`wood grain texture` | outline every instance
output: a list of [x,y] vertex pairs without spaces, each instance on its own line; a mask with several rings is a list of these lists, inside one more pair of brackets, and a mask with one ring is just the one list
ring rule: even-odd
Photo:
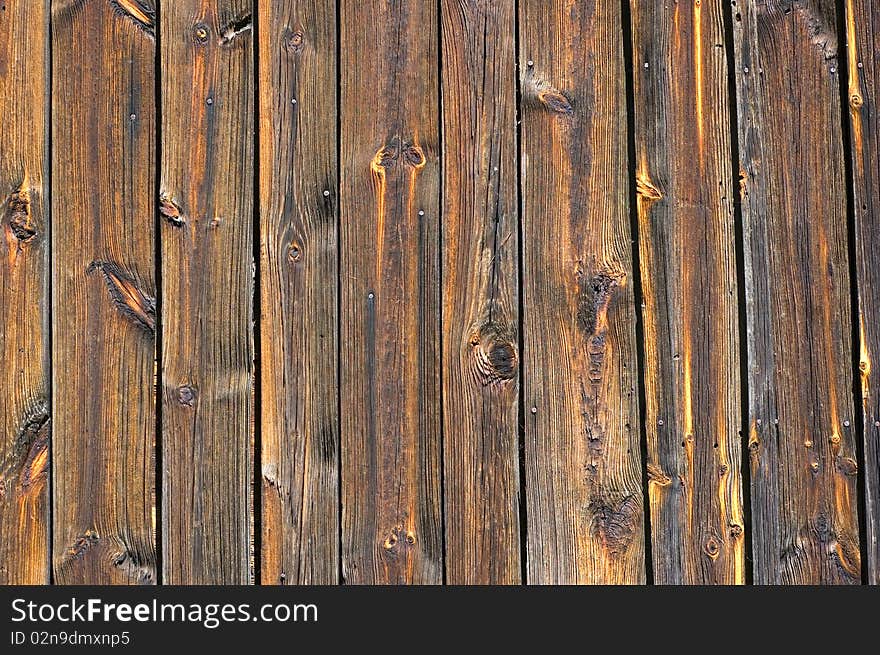
[[47,177],[48,115],[48,6],[44,3],[30,3],[25,0],[5,0],[0,17],[0,144],[0,294],[0,390],[0,526],[0,584],[42,584],[49,581],[48,448],[49,444],[47,255],[48,251],[48,181]]
[[261,290],[262,488],[262,583],[336,584],[339,570],[337,359],[336,84],[336,2],[330,0],[260,1],[258,14],[260,121]]
[[342,306],[340,345],[342,465],[342,559],[344,580],[349,583],[441,583],[443,571],[440,478],[439,350],[439,138],[436,3],[401,0],[370,0],[340,5],[341,138],[340,235]]
[[880,268],[877,264],[877,254],[880,249],[880,112],[880,62],[877,54],[880,50],[880,4],[871,0],[846,0],[846,23],[848,50],[848,97],[852,144],[851,158],[853,163],[856,253],[859,299],[860,365],[864,427],[864,481],[866,516],[866,542],[868,582],[875,585],[880,584],[880,394],[876,392],[877,374],[872,369],[872,362],[880,351]]
[[739,353],[732,165],[723,0],[668,4],[645,0],[630,2],[633,27],[636,169],[644,321],[646,422],[654,579],[657,584],[743,584],[745,580],[745,546],[741,474]]
[[859,583],[861,569],[858,538],[855,443],[852,386],[849,278],[846,225],[846,191],[842,138],[835,4],[828,0],[811,0],[807,2],[738,0],[734,13],[748,326],[750,451],[754,570],[755,583],[816,584]]
[[443,142],[442,242],[443,246],[443,384],[446,559],[447,582],[451,584],[520,584],[518,424],[519,418],[518,221],[516,152],[515,3],[511,0],[489,3],[472,0],[445,0],[441,3]]
[[251,4],[244,0],[179,0],[163,3],[161,14],[162,126],[160,196],[162,276],[162,305],[163,533],[163,581],[173,584],[246,584],[252,580],[253,393],[254,357],[253,334],[253,147],[254,115]]
[[525,456],[528,529],[528,582],[533,583],[641,583],[645,582],[643,500],[641,478],[632,262],[628,207],[626,113],[620,6],[619,2],[549,3],[538,0],[521,0],[520,5],[522,120],[521,169],[523,240]]
[[[56,582],[64,584],[154,583],[156,579],[155,516],[155,343],[154,200],[156,160],[155,47],[151,8],[144,24],[109,2],[52,1],[53,68],[52,75],[52,187],[53,491],[53,563]],[[152,4],[141,2],[145,12]]]

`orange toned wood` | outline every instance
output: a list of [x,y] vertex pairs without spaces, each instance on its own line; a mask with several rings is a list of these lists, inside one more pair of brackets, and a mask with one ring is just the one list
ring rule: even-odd
[[56,582],[63,584],[127,584],[156,582],[155,469],[156,280],[154,268],[156,143],[155,16],[149,11],[146,19],[110,2],[52,1],[52,374],[53,563]]
[[49,581],[49,482],[48,296],[47,265],[49,222],[48,171],[48,15],[46,3],[31,3],[26,0],[5,0],[0,17],[0,152],[0,327],[0,494],[0,584],[41,584]]

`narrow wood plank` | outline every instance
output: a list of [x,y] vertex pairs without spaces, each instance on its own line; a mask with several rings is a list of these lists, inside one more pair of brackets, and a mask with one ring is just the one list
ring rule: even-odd
[[522,120],[522,197],[524,290],[524,380],[527,517],[528,521],[528,579],[530,583],[641,583],[645,581],[643,500],[641,478],[633,278],[628,207],[626,113],[620,2],[552,4],[541,0],[520,1]]
[[53,562],[56,582],[99,584],[152,583],[156,580],[155,525],[155,305],[154,240],[156,143],[155,138],[155,18],[151,2],[87,2],[52,0],[53,67],[52,78],[52,188],[53,480]]
[[46,265],[48,248],[47,137],[48,98],[47,91],[48,12],[45,3],[30,3],[25,0],[5,0],[0,15],[0,142],[4,143],[0,153],[0,279],[0,359],[3,363],[0,378],[0,512],[0,584],[39,584],[49,582],[48,447],[49,431],[48,370],[48,339],[44,330],[48,318]]
[[447,583],[454,584],[520,584],[518,424],[519,416],[518,242],[517,165],[516,158],[515,1],[507,0],[491,3],[456,0],[445,0],[441,3],[443,140],[442,260],[443,264],[443,394],[446,556]]
[[842,141],[835,3],[830,0],[797,2],[738,0],[734,13],[748,326],[751,492],[755,583],[859,584],[860,579],[851,360],[849,278],[846,225],[846,190]]
[[634,51],[636,170],[644,319],[646,419],[654,581],[659,584],[743,584],[745,580],[745,545],[742,501],[740,429],[741,419],[733,183],[724,22],[725,3],[721,0],[668,4],[645,0],[631,1]]
[[177,0],[163,3],[161,12],[162,128],[160,194],[162,273],[163,562],[163,580],[172,584],[246,584],[252,580],[253,392],[253,145],[254,115],[251,4],[246,0]]
[[880,50],[880,4],[869,0],[846,0],[846,17],[848,52],[848,88],[854,180],[854,202],[856,222],[856,257],[859,295],[860,367],[863,394],[862,407],[865,430],[864,452],[865,468],[866,543],[868,580],[870,584],[880,584],[880,396],[875,389],[877,376],[872,369],[872,361],[880,351],[880,268],[877,264],[877,254],[880,249],[880,112],[880,62],[877,54]]
[[439,212],[439,161],[436,3],[401,0],[367,0],[340,4],[341,138],[340,243],[342,299],[340,344],[342,465],[342,550],[344,580],[349,583],[439,583],[443,580],[440,477],[438,216]]
[[261,290],[262,506],[262,583],[335,584],[339,579],[337,350],[336,95],[336,2],[332,0],[260,0],[258,14],[260,121]]

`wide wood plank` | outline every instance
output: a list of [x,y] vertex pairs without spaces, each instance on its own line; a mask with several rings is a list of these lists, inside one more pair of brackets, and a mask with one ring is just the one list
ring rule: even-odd
[[848,94],[852,144],[856,238],[856,257],[859,297],[860,366],[864,428],[864,483],[866,515],[866,541],[868,582],[875,585],[880,584],[880,394],[876,392],[877,377],[871,362],[880,354],[880,269],[876,255],[880,250],[880,59],[880,4],[871,0],[846,0],[846,22],[848,49]]
[[155,89],[155,16],[150,2],[87,2],[56,0],[52,2],[53,67],[52,74],[52,215],[53,519],[53,563],[56,582],[99,584],[152,583],[156,581],[155,511],[155,328],[156,324],[154,255],[156,142]]
[[48,451],[49,435],[47,300],[48,207],[47,168],[48,122],[48,15],[46,3],[32,3],[27,0],[4,0],[0,20],[0,144],[0,270],[0,390],[0,516],[0,585],[46,583],[49,579]]
[[162,128],[160,193],[162,277],[162,327],[163,581],[173,584],[246,584],[252,580],[253,393],[254,359],[253,332],[253,160],[254,104],[251,5],[247,0],[177,0],[163,3],[161,12]]
[[636,165],[644,323],[646,422],[654,581],[659,584],[743,584],[745,580],[745,542],[742,500],[740,427],[741,421],[733,183],[723,0],[668,4],[647,0],[633,0],[630,5],[633,26]]
[[341,136],[340,241],[342,304],[340,346],[342,465],[342,559],[344,580],[349,583],[439,583],[443,580],[440,474],[439,359],[439,138],[436,3],[401,0],[367,0],[340,5]]
[[336,2],[332,0],[260,0],[258,5],[261,247],[260,251],[261,333],[262,582],[266,584],[336,584],[339,572],[337,351],[336,94]]
[[518,218],[516,150],[515,1],[507,0],[491,3],[455,0],[441,2],[443,131],[443,198],[442,202],[443,284],[443,393],[446,559],[447,581],[451,584],[517,584],[521,581],[519,515],[518,423],[519,419]]
[[550,3],[539,0],[520,1],[522,113],[521,148],[523,256],[525,452],[528,531],[528,582],[533,583],[641,583],[645,581],[643,496],[640,455],[632,259],[628,206],[626,112],[620,3]]
[[857,517],[855,441],[846,205],[835,3],[829,0],[807,2],[738,0],[734,15],[748,328],[749,439],[754,563],[754,581],[760,584],[824,584],[859,583],[861,570]]

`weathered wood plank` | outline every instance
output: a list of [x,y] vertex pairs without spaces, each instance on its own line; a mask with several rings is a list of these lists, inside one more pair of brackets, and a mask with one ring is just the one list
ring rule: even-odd
[[162,294],[163,544],[163,581],[174,584],[246,584],[252,580],[253,314],[253,145],[254,115],[251,4],[248,0],[199,1],[177,0],[163,3],[161,12],[162,128],[160,194],[162,273]]
[[270,584],[336,584],[339,570],[337,353],[336,92],[336,2],[332,0],[260,0],[258,13],[260,132],[261,283],[262,513],[262,582]]
[[637,195],[641,253],[645,354],[646,422],[654,581],[659,584],[743,584],[745,580],[745,545],[742,501],[740,427],[741,419],[733,184],[723,0],[669,4],[646,0],[632,1]]
[[549,3],[538,0],[520,1],[522,120],[522,184],[524,293],[524,380],[527,517],[528,521],[528,578],[530,583],[640,583],[645,581],[643,500],[641,478],[632,259],[628,209],[626,114],[620,3]]
[[368,0],[340,5],[341,136],[340,241],[342,299],[341,320],[342,550],[344,580],[349,583],[440,583],[443,577],[440,479],[438,214],[439,210],[439,140],[436,3],[395,0]]
[[856,238],[856,258],[859,294],[860,366],[863,398],[862,407],[865,430],[864,443],[867,571],[869,584],[880,584],[880,395],[876,391],[877,377],[871,363],[880,351],[880,269],[877,258],[880,247],[880,112],[880,60],[880,4],[871,0],[846,0],[846,17],[848,52],[848,81],[849,115],[851,128]]
[[516,152],[515,1],[508,0],[492,3],[455,0],[445,0],[441,3],[443,142],[442,259],[443,263],[443,379],[446,560],[447,581],[451,584],[520,584],[518,422],[519,418],[518,217]]
[[49,582],[48,448],[49,430],[48,370],[47,301],[48,201],[47,185],[48,49],[48,11],[44,2],[35,5],[24,0],[5,0],[0,18],[0,144],[0,235],[0,359],[3,363],[0,378],[0,502],[0,584],[39,584]]
[[846,225],[846,190],[842,141],[835,3],[830,0],[806,2],[739,0],[733,9],[736,56],[748,330],[751,491],[755,583],[856,583],[860,582],[851,358],[849,278]]
[[155,524],[155,303],[154,244],[156,143],[155,138],[155,17],[150,3],[52,1],[53,68],[52,75],[52,187],[53,489],[53,563],[56,582],[100,584],[151,583],[156,581]]

